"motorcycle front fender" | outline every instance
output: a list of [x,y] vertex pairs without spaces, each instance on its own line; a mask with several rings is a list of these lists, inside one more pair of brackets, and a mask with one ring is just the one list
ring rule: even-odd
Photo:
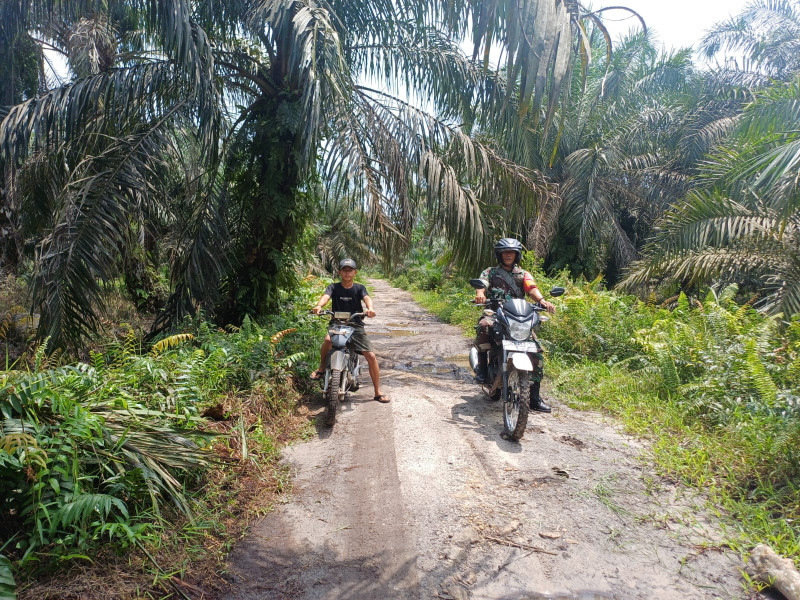
[[508,355],[509,359],[517,370],[522,371],[533,371],[533,365],[531,360],[527,353],[519,352],[513,352]]
[[335,369],[341,371],[345,369],[346,361],[346,353],[342,350],[336,350],[331,353],[330,358],[330,369],[334,370]]

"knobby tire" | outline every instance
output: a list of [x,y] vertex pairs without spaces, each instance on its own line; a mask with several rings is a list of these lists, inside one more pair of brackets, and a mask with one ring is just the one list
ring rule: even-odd
[[336,420],[336,414],[339,403],[339,394],[341,379],[341,370],[337,369],[332,369],[330,375],[328,391],[328,400],[326,412],[326,425],[333,426]]
[[[507,436],[514,440],[520,440],[524,436],[529,412],[530,394],[530,374],[526,371],[519,371],[513,368],[508,375],[508,395],[504,400],[503,412],[504,422],[504,429]],[[510,410],[513,410],[518,407],[518,411],[516,422],[511,422]],[[518,389],[512,389],[512,375],[516,373],[518,384]],[[519,403],[519,407],[514,406],[515,400]]]

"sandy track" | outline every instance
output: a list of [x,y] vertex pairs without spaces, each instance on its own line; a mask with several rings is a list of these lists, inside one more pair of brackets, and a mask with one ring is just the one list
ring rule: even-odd
[[223,598],[250,600],[264,598],[322,598],[627,599],[677,599],[748,598],[739,582],[739,558],[715,546],[715,526],[699,509],[700,501],[677,485],[654,476],[638,457],[643,447],[595,414],[574,411],[554,400],[553,415],[532,414],[522,443],[503,440],[501,406],[487,400],[455,358],[466,353],[469,342],[454,328],[441,323],[412,302],[410,295],[381,281],[372,281],[378,317],[368,322],[391,404],[374,403],[367,374],[362,377],[362,388],[345,404],[334,429],[319,427],[317,439],[289,448],[283,455],[295,475],[293,497],[264,518],[232,553],[228,576],[232,588]]

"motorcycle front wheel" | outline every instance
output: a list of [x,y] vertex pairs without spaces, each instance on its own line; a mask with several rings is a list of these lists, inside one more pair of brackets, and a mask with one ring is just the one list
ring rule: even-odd
[[522,371],[512,368],[508,373],[507,395],[504,399],[504,430],[506,435],[513,440],[520,440],[524,435],[528,417],[530,397],[530,374],[526,371]]
[[340,384],[342,379],[341,370],[333,369],[330,372],[326,413],[326,426],[332,426],[335,424],[337,408],[338,410]]

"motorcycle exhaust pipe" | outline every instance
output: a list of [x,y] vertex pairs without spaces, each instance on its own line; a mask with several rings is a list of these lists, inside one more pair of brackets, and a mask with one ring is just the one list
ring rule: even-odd
[[478,350],[473,345],[469,352],[469,361],[471,369],[477,374],[478,358]]

